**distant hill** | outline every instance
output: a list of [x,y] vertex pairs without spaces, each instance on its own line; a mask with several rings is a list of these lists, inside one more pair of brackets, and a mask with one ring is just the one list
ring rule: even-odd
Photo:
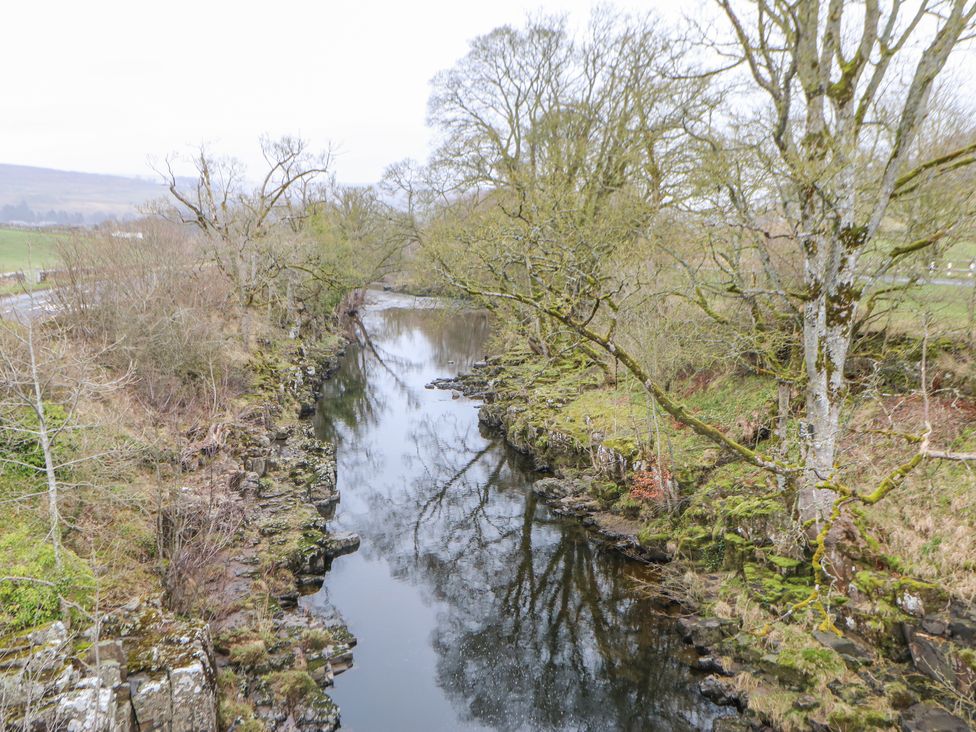
[[0,164],[0,223],[14,223],[30,225],[81,225],[96,224],[110,219],[124,220],[138,215],[138,206],[167,194],[163,184],[149,180],[119,176],[65,171],[27,166]]

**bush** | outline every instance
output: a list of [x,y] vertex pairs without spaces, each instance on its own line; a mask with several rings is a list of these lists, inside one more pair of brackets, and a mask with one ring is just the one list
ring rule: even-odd
[[[99,349],[102,364],[121,372],[131,369],[132,383],[142,401],[161,411],[179,413],[199,404],[209,406],[235,384],[226,325],[229,295],[225,282],[215,270],[202,271],[199,266],[203,258],[202,246],[180,230],[159,222],[145,222],[145,239],[137,245],[108,235],[79,237],[62,244],[60,254],[65,272],[55,292],[64,322]],[[92,273],[98,273],[98,285],[94,287]]]

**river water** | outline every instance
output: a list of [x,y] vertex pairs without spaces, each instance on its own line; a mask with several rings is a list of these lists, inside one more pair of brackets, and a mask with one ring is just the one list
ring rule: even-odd
[[369,340],[350,348],[335,376],[326,383],[315,420],[319,436],[337,440],[340,506],[332,527],[361,534],[361,550],[336,560],[322,590],[302,601],[319,615],[341,618],[358,638],[352,669],[337,677],[331,695],[341,707],[343,729],[358,732],[465,730],[708,730],[723,712],[696,693],[697,677],[687,669],[685,650],[671,622],[634,591],[634,579],[651,580],[647,568],[603,547],[575,522],[554,516],[529,490],[535,476],[524,458],[478,424],[476,402],[423,387],[435,377],[457,375],[483,357],[488,325],[485,313],[453,308],[431,300],[370,291],[363,319]]

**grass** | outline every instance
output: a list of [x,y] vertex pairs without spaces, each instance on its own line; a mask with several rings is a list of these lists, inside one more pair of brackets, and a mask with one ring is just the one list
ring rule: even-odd
[[966,240],[957,242],[950,246],[942,256],[943,261],[950,261],[954,263],[955,267],[962,265],[967,265],[976,258],[976,240]]
[[55,565],[54,553],[43,525],[20,522],[15,525],[3,520],[0,524],[0,566],[8,577],[24,578],[0,582],[0,636],[12,630],[26,629],[60,617],[60,595],[82,605],[88,604],[95,580],[88,565],[65,546],[62,551],[63,568],[59,571]]
[[920,313],[925,312],[931,313],[933,332],[941,333],[965,334],[971,326],[971,308],[976,296],[974,289],[976,282],[968,279],[968,286],[961,286],[930,284],[920,284],[907,291],[900,301],[893,305],[890,315],[890,325],[893,330],[900,333],[918,334],[920,326]]
[[56,250],[57,236],[51,233],[29,230],[0,228],[0,272],[18,271],[29,268],[43,268],[54,264],[57,260]]

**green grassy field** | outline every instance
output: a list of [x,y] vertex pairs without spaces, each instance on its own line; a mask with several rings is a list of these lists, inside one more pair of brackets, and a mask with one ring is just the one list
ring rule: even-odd
[[964,286],[921,284],[901,296],[891,313],[889,324],[897,331],[918,335],[922,320],[922,314],[927,312],[931,316],[932,333],[939,335],[956,335],[967,334],[972,326],[973,309],[976,303],[973,280],[968,280]]
[[955,243],[949,248],[943,256],[943,260],[952,261],[958,266],[962,264],[967,264],[976,258],[976,241],[967,240]]
[[14,229],[0,228],[0,272],[16,271],[28,268],[36,269],[51,266],[56,262],[56,249],[57,235],[51,233]]

